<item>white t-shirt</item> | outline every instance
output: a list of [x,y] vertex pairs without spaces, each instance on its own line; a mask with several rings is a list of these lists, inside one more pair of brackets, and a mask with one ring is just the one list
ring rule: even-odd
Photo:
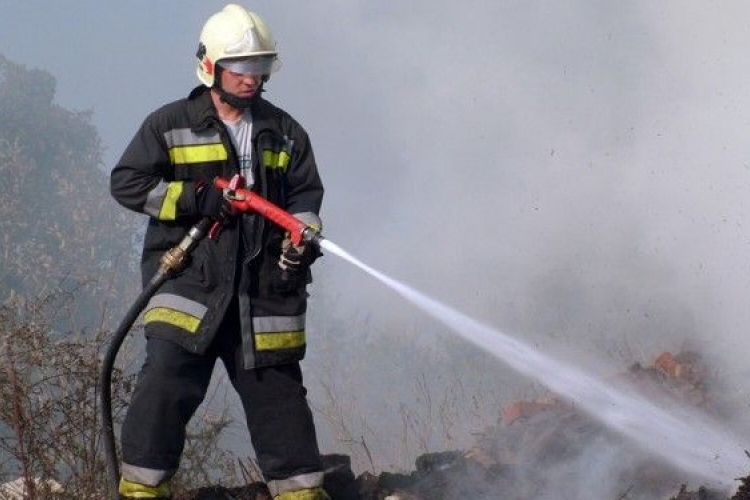
[[253,186],[254,182],[252,167],[252,116],[249,110],[245,110],[241,118],[233,123],[228,121],[222,120],[226,126],[238,156],[240,167],[240,173],[245,179],[247,187]]

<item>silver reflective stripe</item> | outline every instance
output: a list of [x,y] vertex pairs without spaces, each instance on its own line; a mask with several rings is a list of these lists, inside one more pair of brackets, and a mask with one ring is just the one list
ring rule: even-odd
[[322,230],[322,221],[318,215],[312,212],[303,212],[299,213],[293,214],[294,216],[305,224],[314,228],[318,230]]
[[165,293],[160,293],[152,297],[145,309],[146,311],[155,308],[162,307],[184,312],[197,318],[202,319],[207,310],[206,306],[200,303],[175,294]]
[[144,212],[148,215],[155,218],[159,218],[164,200],[167,194],[169,186],[168,182],[161,181],[158,185],[149,192],[144,207]]
[[212,131],[200,133],[195,133],[189,128],[184,128],[182,129],[173,129],[164,133],[164,138],[168,148],[169,149],[176,146],[222,143],[218,132],[212,130]]
[[254,317],[252,322],[254,332],[257,333],[290,332],[303,330],[305,325],[305,314],[297,316],[280,316],[258,317]]
[[128,464],[123,462],[121,465],[121,474],[124,479],[131,482],[148,486],[155,487],[174,476],[176,469],[169,470],[151,469]]
[[268,481],[267,485],[273,497],[275,497],[285,492],[318,487],[322,486],[324,477],[324,472],[314,472],[312,473],[303,474],[280,480],[272,480]]

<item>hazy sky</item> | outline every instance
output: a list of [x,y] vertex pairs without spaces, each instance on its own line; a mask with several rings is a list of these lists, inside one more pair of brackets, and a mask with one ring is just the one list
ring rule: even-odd
[[[309,131],[327,190],[323,216],[328,237],[373,265],[481,319],[550,347],[586,354],[599,352],[618,361],[650,362],[663,349],[675,350],[707,341],[722,361],[716,369],[745,382],[750,374],[747,364],[750,281],[748,233],[750,180],[750,8],[745,1],[672,0],[616,2],[601,0],[555,2],[503,0],[370,2],[350,0],[276,1],[243,4],[264,16],[274,32],[285,64],[269,83],[267,97],[293,114]],[[58,80],[57,102],[66,108],[91,111],[106,148],[107,171],[147,113],[163,103],[185,96],[197,82],[194,73],[197,38],[205,18],[224,5],[224,1],[20,2],[0,1],[0,52],[13,61],[49,71]],[[378,285],[341,262],[328,258],[318,266],[319,283],[325,290],[315,317],[366,320],[339,328],[364,341],[362,350],[378,349],[377,332],[434,327]],[[738,397],[748,397],[747,383],[736,385]]]

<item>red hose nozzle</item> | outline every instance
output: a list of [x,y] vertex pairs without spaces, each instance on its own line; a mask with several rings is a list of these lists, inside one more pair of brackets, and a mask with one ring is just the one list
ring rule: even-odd
[[232,189],[229,181],[218,177],[213,181],[216,187],[224,190],[225,197],[231,201],[233,207],[240,212],[254,212],[276,224],[290,233],[290,239],[296,245],[303,243],[312,243],[319,247],[321,236],[319,231],[298,219],[291,214],[265,199],[255,192],[242,188]]

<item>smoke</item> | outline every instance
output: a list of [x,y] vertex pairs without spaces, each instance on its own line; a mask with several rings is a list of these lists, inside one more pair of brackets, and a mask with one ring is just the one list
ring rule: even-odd
[[[346,101],[342,131],[330,116],[308,117],[328,189],[325,234],[369,263],[473,315],[509,331],[519,332],[547,350],[558,352],[601,374],[613,374],[636,360],[648,364],[660,351],[694,348],[706,353],[716,376],[727,379],[733,397],[745,398],[744,334],[747,272],[742,257],[748,166],[743,137],[748,115],[747,63],[743,54],[749,34],[734,3],[709,12],[697,4],[606,3],[583,1],[558,6],[487,2],[466,5],[350,6],[336,11],[345,21],[309,46],[319,59],[335,53],[340,64],[322,63],[322,75],[308,75],[307,84],[324,84],[328,91],[315,101],[339,112]],[[357,385],[350,387],[349,398],[373,402],[359,413],[372,417],[375,437],[400,436],[398,406],[392,407],[393,420],[381,419],[386,399],[418,404],[411,382],[424,373],[437,387],[444,368],[483,358],[481,354],[453,344],[433,346],[437,327],[372,283],[330,258],[319,265],[315,314],[321,332],[335,331],[333,343],[353,349],[338,365]],[[530,390],[529,383],[499,367],[490,368],[504,400]],[[464,405],[487,388],[469,374]],[[335,327],[325,317],[334,309],[340,316]],[[334,51],[326,40],[347,40]]]

